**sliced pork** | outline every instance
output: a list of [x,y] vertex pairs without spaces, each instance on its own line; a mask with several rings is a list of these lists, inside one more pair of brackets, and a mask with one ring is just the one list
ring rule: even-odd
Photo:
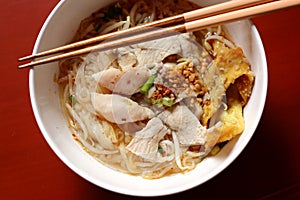
[[92,96],[92,100],[93,106],[97,113],[101,115],[102,117],[111,122],[118,124],[123,124],[133,122],[140,121],[154,117],[154,115],[153,111],[148,108],[141,106],[137,103],[126,97],[120,95],[114,94],[102,94],[94,93]]

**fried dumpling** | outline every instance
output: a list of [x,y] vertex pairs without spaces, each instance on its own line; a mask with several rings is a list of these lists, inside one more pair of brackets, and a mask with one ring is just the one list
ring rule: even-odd
[[213,46],[216,53],[216,57],[214,61],[216,65],[219,68],[221,75],[224,79],[224,85],[226,89],[232,84],[236,83],[240,94],[243,98],[243,105],[246,104],[251,94],[254,81],[254,73],[251,71],[249,63],[240,47],[230,48],[219,42],[214,42]]

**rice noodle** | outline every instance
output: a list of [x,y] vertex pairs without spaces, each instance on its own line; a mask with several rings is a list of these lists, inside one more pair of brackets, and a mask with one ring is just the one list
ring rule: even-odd
[[130,16],[127,16],[126,19],[126,23],[124,23],[123,27],[123,31],[125,29],[128,29],[130,26]]
[[190,167],[186,167],[182,166],[181,159],[181,153],[182,155],[178,139],[176,134],[173,130],[172,135],[174,141],[175,155],[175,160],[178,167],[182,170],[186,170]]
[[128,22],[126,21],[122,21],[115,23],[112,25],[106,28],[102,31],[101,30],[101,34],[105,34],[110,32],[116,29],[116,28],[120,28],[121,27]]
[[190,157],[186,156],[187,157],[183,157],[182,162],[183,166],[184,166],[188,169],[190,170],[194,168],[195,168],[196,164],[194,160]]
[[135,26],[135,21],[136,13],[138,6],[139,2],[136,2],[130,11],[130,15],[131,25],[134,26]]
[[234,48],[235,46],[232,42],[222,36],[216,35],[209,35],[211,36],[207,36],[205,39],[206,41],[211,40],[218,40],[222,42],[230,48]]
[[191,157],[197,157],[201,158],[201,157],[205,156],[205,152],[201,152],[201,151],[199,152],[195,152],[187,151],[186,154]]
[[163,176],[174,167],[174,164],[172,163],[168,163],[170,164],[165,164],[164,168],[158,171],[154,174],[153,175],[153,171],[147,172],[149,171],[144,171],[142,174],[143,177],[148,178],[154,179],[155,178],[159,178]]
[[84,137],[83,135],[83,139],[86,140],[88,137],[88,132],[83,122],[76,112],[70,105],[66,103],[65,105],[68,110],[73,118],[75,119],[80,126],[83,131]]
[[133,160],[129,159],[133,157],[127,156],[127,154],[125,148],[123,144],[122,143],[119,147],[121,156],[122,156],[122,160],[123,160],[126,166],[126,168],[130,171],[128,172],[134,173],[138,173],[136,169],[134,167],[132,163],[132,161]]

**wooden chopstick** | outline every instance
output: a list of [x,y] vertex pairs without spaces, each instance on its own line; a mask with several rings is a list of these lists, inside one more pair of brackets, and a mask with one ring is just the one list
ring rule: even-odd
[[178,15],[149,23],[141,26],[137,26],[126,30],[114,32],[104,35],[99,36],[89,39],[70,44],[60,47],[32,55],[26,56],[19,59],[19,61],[22,61],[36,58],[66,51],[67,51],[84,46],[95,44],[107,39],[114,37],[128,36],[128,34],[135,34],[141,31],[145,30],[150,27],[163,27],[187,22],[202,18],[235,10],[264,3],[270,2],[275,0],[239,0],[235,1],[231,1],[220,4],[207,7]]
[[78,48],[85,46],[92,45],[114,37],[119,37],[117,38],[125,37],[129,35],[137,34],[141,32],[146,32],[147,28],[156,27],[164,27],[168,26],[181,24],[195,20],[231,11],[252,6],[274,1],[275,0],[236,0],[234,1],[230,1],[223,3],[211,6],[206,7],[185,13],[159,20],[149,23],[131,28],[126,30],[118,31],[95,37],[81,41],[69,44],[56,48],[45,51],[35,54],[19,58],[19,61],[29,60],[40,57],[72,50]]
[[137,35],[130,35],[127,37],[118,38],[117,40],[110,40],[110,41],[101,43],[101,44],[65,53],[51,57],[40,60],[33,61],[29,63],[19,66],[19,68],[31,67],[33,66],[47,63],[63,59],[87,54],[93,51],[101,51],[105,50],[134,44],[138,43],[152,40],[177,34],[191,31],[195,31],[212,26],[217,25],[248,18],[276,11],[300,5],[300,0],[280,0],[266,3],[224,13],[215,15],[208,17],[200,19],[169,27],[161,28],[152,28],[148,27],[146,32],[142,31]]

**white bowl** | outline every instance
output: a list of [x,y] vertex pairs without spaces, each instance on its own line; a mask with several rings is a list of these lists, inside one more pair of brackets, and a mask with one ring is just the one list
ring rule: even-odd
[[[245,125],[245,130],[241,136],[232,140],[215,156],[206,159],[190,172],[185,174],[178,174],[155,180],[149,180],[115,171],[101,164],[88,155],[73,139],[65,119],[60,109],[58,86],[52,79],[58,72],[58,67],[57,63],[52,63],[36,67],[30,70],[30,96],[35,117],[41,132],[52,149],[63,162],[75,172],[82,177],[100,187],[119,193],[137,196],[157,196],[177,193],[200,185],[218,174],[234,161],[245,147],[253,135],[261,117],[265,102],[267,90],[267,66],[264,48],[257,30],[251,22],[247,20],[234,23],[228,25],[228,29],[231,35],[238,45],[242,47],[251,64],[256,77],[252,95],[247,105],[244,109]],[[86,0],[61,0],[49,16],[41,30],[36,42],[33,53],[59,46],[69,42],[76,30],[81,20],[89,15],[94,11],[110,3],[112,1]],[[220,0],[202,1],[202,6],[214,3],[222,2]]]

